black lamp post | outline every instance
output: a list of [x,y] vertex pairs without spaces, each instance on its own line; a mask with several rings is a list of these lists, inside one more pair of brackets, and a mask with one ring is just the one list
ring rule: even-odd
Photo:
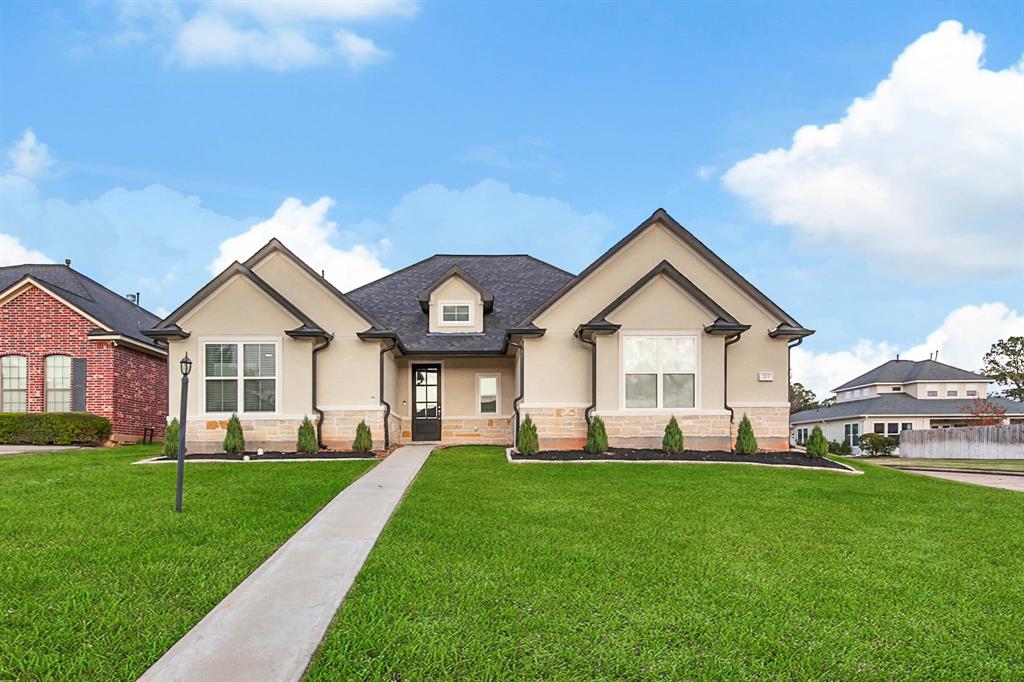
[[186,351],[184,358],[180,361],[181,381],[181,391],[179,429],[176,503],[175,512],[181,512],[182,508],[183,486],[187,416],[188,376],[191,370],[192,363]]

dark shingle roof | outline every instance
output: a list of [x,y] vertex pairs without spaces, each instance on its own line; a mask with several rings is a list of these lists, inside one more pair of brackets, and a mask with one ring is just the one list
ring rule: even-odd
[[0,291],[4,291],[23,279],[30,276],[44,287],[104,325],[113,332],[122,335],[148,347],[165,350],[166,346],[142,334],[141,330],[151,328],[160,321],[159,317],[65,265],[59,264],[36,264],[0,267]]
[[[409,352],[470,353],[495,353],[503,351],[506,332],[573,278],[571,274],[528,255],[436,255],[347,293],[349,298],[376,318],[384,328],[396,332],[404,346]],[[462,269],[493,294],[493,310],[484,316],[484,333],[428,333],[428,314],[422,311],[416,295],[436,282],[438,278],[455,266]]]
[[[965,416],[967,409],[974,403],[974,399],[918,399],[910,395],[901,394],[883,394],[859,400],[840,402],[828,407],[803,411],[791,415],[789,423],[808,423],[869,415],[914,416]],[[1024,415],[1024,404],[998,397],[988,397],[989,402],[1006,409],[1008,415]]]
[[855,387],[879,383],[903,383],[915,381],[988,381],[988,377],[932,360],[913,361],[909,360],[891,360],[879,366],[833,390],[835,392]]

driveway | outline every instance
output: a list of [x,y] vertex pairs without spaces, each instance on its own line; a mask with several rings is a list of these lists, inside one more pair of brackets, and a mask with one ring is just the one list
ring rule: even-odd
[[1024,492],[1024,475],[1004,474],[995,474],[964,472],[941,471],[901,468],[901,470],[916,474],[924,475],[959,482],[975,484],[1020,492]]
[[40,452],[52,452],[68,450],[74,450],[81,449],[81,446],[66,446],[44,445],[0,445],[0,455]]

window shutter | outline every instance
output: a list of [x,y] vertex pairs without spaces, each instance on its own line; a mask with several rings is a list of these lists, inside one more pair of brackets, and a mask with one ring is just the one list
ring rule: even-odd
[[87,383],[86,358],[72,358],[72,403],[71,410],[77,412],[86,412],[86,387]]

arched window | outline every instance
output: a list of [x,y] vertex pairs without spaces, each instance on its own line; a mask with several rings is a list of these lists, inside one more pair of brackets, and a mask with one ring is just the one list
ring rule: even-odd
[[7,355],[0,358],[0,412],[27,412],[27,364],[25,356]]
[[59,355],[46,356],[45,363],[46,400],[45,408],[47,412],[66,412],[72,410],[72,361],[69,356]]

